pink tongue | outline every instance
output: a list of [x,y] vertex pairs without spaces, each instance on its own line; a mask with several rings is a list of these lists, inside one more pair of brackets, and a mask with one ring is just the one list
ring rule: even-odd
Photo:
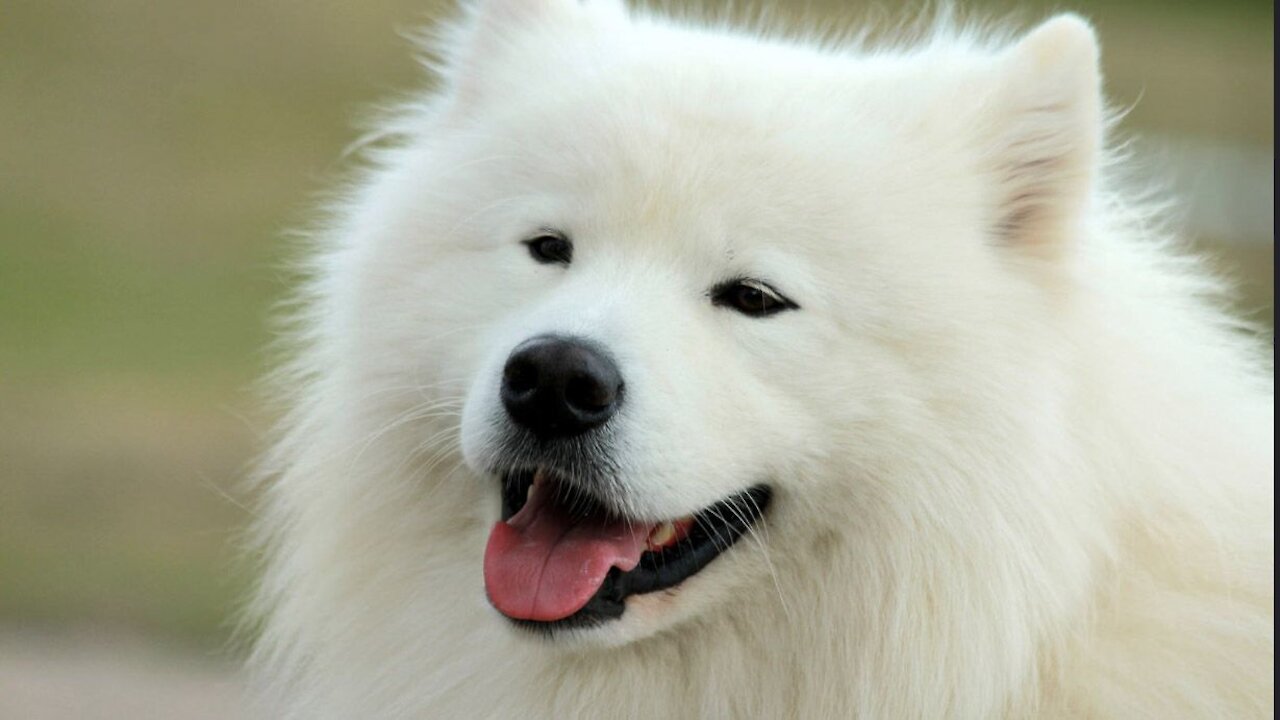
[[534,483],[532,492],[524,507],[508,521],[495,523],[484,556],[484,577],[489,599],[498,610],[512,618],[539,621],[552,621],[566,618],[585,606],[602,584],[611,566],[627,571],[634,568],[645,549],[653,524],[606,520],[594,516],[583,518],[572,517],[551,498],[552,490],[545,482]]

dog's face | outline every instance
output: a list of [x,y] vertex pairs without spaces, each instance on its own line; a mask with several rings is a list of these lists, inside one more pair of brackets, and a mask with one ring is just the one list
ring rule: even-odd
[[824,531],[853,524],[876,529],[879,513],[937,502],[922,486],[901,486],[887,463],[915,443],[933,442],[939,414],[980,422],[965,409],[991,383],[972,369],[978,358],[988,370],[1003,336],[1000,306],[1025,288],[992,238],[1017,235],[1001,223],[1057,222],[1008,205],[1003,171],[1019,159],[998,157],[1009,108],[1008,58],[857,61],[779,45],[651,28],[613,8],[511,1],[483,9],[457,40],[449,90],[424,130],[378,174],[365,200],[367,225],[353,290],[366,372],[389,387],[414,387],[436,405],[460,407],[457,443],[472,482],[491,528],[481,569],[489,601],[521,631],[543,628],[559,641],[631,641],[746,596],[780,593],[775,574],[814,550]]

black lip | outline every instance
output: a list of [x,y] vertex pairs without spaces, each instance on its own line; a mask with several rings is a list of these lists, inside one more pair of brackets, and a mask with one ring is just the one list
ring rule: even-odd
[[[620,618],[625,611],[625,599],[631,596],[655,592],[673,587],[699,572],[730,547],[760,519],[772,500],[772,488],[761,483],[714,504],[695,514],[693,526],[685,537],[673,545],[658,552],[648,551],[642,554],[636,567],[625,572],[615,567],[610,570],[601,586],[587,603],[573,615],[550,622],[508,618],[519,627],[541,632],[592,627]],[[502,520],[510,519],[523,505],[535,471],[512,472],[502,479]],[[579,499],[573,510],[586,514],[604,511],[602,506],[588,499]]]

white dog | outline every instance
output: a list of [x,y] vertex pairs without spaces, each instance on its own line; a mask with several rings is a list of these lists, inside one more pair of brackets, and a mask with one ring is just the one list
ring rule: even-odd
[[268,563],[259,602],[263,630],[253,662],[270,713],[291,718],[717,718],[1270,717],[1273,703],[1273,405],[1268,356],[1219,309],[1218,285],[1151,228],[1151,212],[1118,189],[1109,162],[1095,35],[1081,18],[1058,16],[1013,42],[940,31],[912,48],[857,49],[671,23],[607,1],[482,0],[438,38],[440,88],[389,120],[368,167],[319,235],[297,328],[301,351],[283,380],[292,408],[270,465],[263,531]]

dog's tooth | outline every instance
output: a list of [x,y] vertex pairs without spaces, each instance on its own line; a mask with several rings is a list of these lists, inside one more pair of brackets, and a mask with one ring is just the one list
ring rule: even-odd
[[661,524],[654,529],[651,533],[648,543],[651,547],[660,548],[668,544],[674,539],[676,532],[675,528],[672,522],[668,521]]
[[547,478],[547,471],[543,468],[540,467],[536,469],[531,485],[539,483],[545,481]]

